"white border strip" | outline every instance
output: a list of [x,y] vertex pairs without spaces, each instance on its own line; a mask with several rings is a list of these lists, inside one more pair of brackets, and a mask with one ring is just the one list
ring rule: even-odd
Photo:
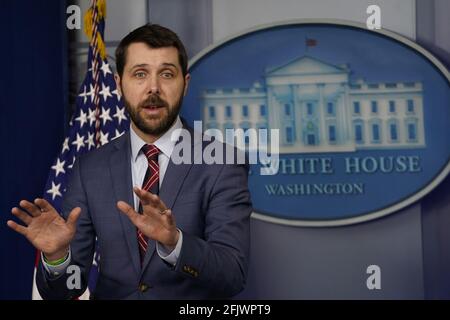
[[[236,38],[258,31],[275,27],[279,27],[292,25],[325,24],[343,26],[349,26],[369,32],[381,34],[398,41],[419,52],[434,64],[447,79],[450,84],[450,72],[434,55],[424,48],[403,36],[384,29],[371,31],[364,24],[355,22],[335,19],[299,19],[295,20],[290,20],[283,22],[271,23],[248,29],[244,31],[226,38],[218,43],[211,45],[204,49],[189,61],[189,69],[211,51]],[[352,218],[333,220],[294,220],[277,218],[256,212],[252,212],[252,217],[256,219],[268,222],[292,226],[321,227],[331,227],[355,224],[365,222],[382,217],[400,210],[408,206],[421,199],[439,185],[443,181],[450,171],[450,162],[448,162],[444,169],[425,187],[412,196],[387,208],[377,211]]]

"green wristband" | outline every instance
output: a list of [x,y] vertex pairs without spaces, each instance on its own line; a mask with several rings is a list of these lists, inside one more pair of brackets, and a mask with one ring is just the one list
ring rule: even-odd
[[57,260],[50,261],[44,256],[46,255],[43,255],[44,259],[45,262],[49,265],[53,266],[57,266],[63,263],[67,260],[68,254],[66,254],[66,256]]

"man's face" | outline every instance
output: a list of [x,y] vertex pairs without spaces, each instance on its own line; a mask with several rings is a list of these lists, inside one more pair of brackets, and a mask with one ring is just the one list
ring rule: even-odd
[[190,78],[189,74],[183,77],[182,70],[179,62],[177,49],[174,47],[152,48],[143,43],[132,43],[127,50],[126,61],[122,77],[116,76],[116,80],[124,99],[127,110],[129,113],[135,130],[139,133],[156,138],[160,136],[170,128],[174,122],[180,110],[183,98],[187,91],[188,83]]

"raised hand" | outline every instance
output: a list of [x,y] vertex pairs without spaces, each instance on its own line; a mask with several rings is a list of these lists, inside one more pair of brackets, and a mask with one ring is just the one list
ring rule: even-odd
[[158,196],[136,187],[133,190],[140,200],[143,208],[143,214],[138,213],[128,204],[120,200],[117,204],[118,209],[125,214],[140,231],[149,238],[159,242],[172,251],[177,244],[179,237],[179,233],[176,227],[175,219],[170,209],[169,210]]
[[76,222],[82,210],[78,207],[74,208],[69,215],[67,221],[62,218],[51,204],[44,199],[37,199],[32,203],[23,199],[18,205],[27,211],[15,207],[11,210],[12,214],[25,223],[26,227],[18,224],[11,220],[6,223],[10,228],[23,235],[30,241],[35,248],[43,252],[48,260],[54,260],[63,258],[68,251],[69,246],[75,234],[76,228]]

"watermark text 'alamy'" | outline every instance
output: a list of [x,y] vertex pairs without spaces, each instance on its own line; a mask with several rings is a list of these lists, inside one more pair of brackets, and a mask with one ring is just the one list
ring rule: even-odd
[[[171,141],[179,141],[175,146],[171,156],[172,161],[176,164],[245,164],[261,164],[260,175],[274,175],[278,173],[279,165],[279,129],[273,129],[227,129],[225,131],[225,138],[221,130],[215,129],[207,129],[201,135],[202,129],[202,121],[194,121],[194,131],[193,138],[190,131],[183,128],[175,130],[172,134]],[[209,142],[203,149],[203,142]],[[192,152],[192,141],[194,146]]]

